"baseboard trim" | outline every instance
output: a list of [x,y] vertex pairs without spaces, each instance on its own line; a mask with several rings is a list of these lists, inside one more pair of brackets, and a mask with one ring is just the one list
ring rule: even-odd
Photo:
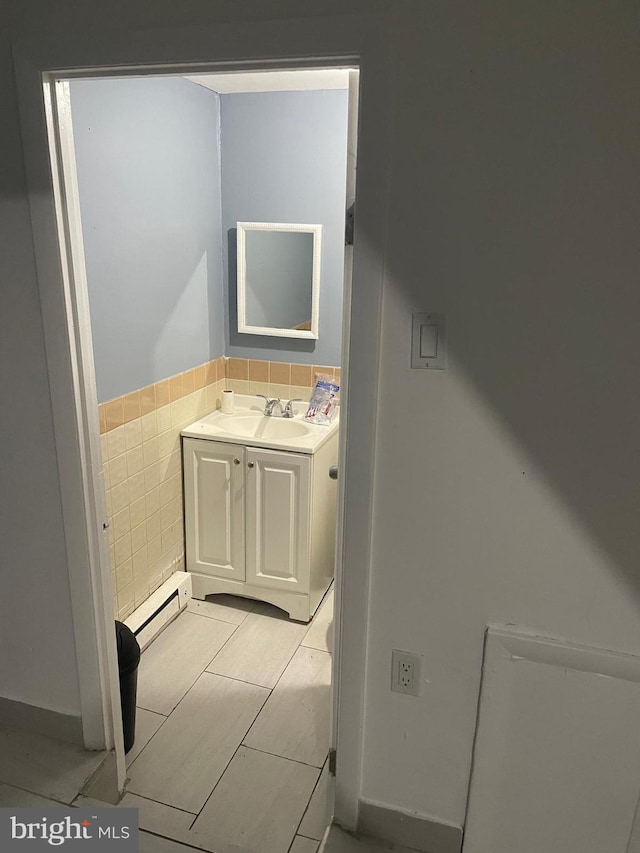
[[437,820],[421,814],[401,811],[377,802],[362,799],[359,804],[358,821],[358,832],[366,835],[423,853],[460,853],[462,847],[463,833],[462,827]]
[[152,595],[125,620],[125,625],[134,633],[142,651],[148,646],[187,605],[189,600],[192,596],[192,584],[191,575],[186,572],[174,572]]
[[0,696],[0,724],[19,729],[39,734],[50,738],[84,746],[82,723],[81,717],[73,716],[6,698]]

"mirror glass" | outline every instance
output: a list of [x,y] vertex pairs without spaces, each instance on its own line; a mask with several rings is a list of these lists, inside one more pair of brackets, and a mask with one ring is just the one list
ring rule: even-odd
[[312,225],[277,223],[254,223],[238,222],[237,227],[237,254],[238,332],[285,337],[318,338],[319,292],[320,279],[321,225]]

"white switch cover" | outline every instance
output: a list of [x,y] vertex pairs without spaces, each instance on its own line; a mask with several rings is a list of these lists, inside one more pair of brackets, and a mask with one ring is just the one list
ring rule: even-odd
[[447,365],[446,334],[445,314],[441,313],[413,313],[412,318],[412,335],[411,368],[420,368],[444,369]]

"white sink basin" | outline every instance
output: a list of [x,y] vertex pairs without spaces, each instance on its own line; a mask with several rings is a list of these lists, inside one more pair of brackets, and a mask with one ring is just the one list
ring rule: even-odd
[[246,413],[248,414],[222,415],[219,426],[228,432],[251,438],[277,439],[298,438],[309,434],[311,430],[307,424],[298,420],[270,417],[257,413]]
[[304,420],[302,416],[306,410],[306,404],[298,405],[293,408],[297,415],[291,419],[263,415],[263,402],[256,402],[255,396],[236,394],[235,399],[236,408],[234,414],[223,414],[219,408],[182,430],[183,437],[203,438],[249,446],[302,453],[315,454],[338,428],[338,412],[330,425],[320,425]]

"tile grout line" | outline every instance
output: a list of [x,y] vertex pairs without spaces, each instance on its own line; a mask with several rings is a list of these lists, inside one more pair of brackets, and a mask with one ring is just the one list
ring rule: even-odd
[[[306,807],[296,829],[296,835],[301,834],[299,831],[301,826],[308,811],[313,797],[320,784],[320,780],[321,780],[324,769],[327,763],[327,759],[326,758],[320,770],[320,774],[312,792]],[[316,838],[311,840],[317,840]]]
[[[274,757],[279,758],[284,761],[287,761],[317,770],[321,773],[326,761],[326,755],[321,766],[314,765],[295,759],[269,752],[266,750],[247,745],[247,744],[243,742],[239,745],[246,749]],[[314,789],[315,791],[315,784]]]
[[[168,719],[167,715],[158,714],[159,716],[163,716],[164,718],[161,724],[151,736],[147,742],[129,765],[125,767],[126,782],[125,783],[125,795],[127,792],[126,787],[129,780],[128,773],[130,769],[147,748],[164,725]],[[153,712],[140,706],[136,706],[150,713],[159,713],[157,712]],[[125,756],[125,765],[126,763],[126,754]]]
[[168,808],[178,811],[186,815],[194,816],[194,813],[176,806],[170,805],[159,800],[156,800],[150,797],[141,794],[137,794],[133,792],[126,792],[133,796],[137,797],[146,801],[152,803]]
[[[249,613],[254,611],[249,611],[244,618],[241,623],[235,626],[234,630],[223,644],[214,655],[211,659],[206,665],[203,672],[208,671],[207,667],[211,666],[217,657],[223,650],[232,638],[236,632],[244,623]],[[205,618],[213,618],[211,617],[202,617]],[[233,624],[231,623],[223,623],[226,624]]]
[[0,779],[0,785],[4,785],[9,788],[38,797],[45,800],[49,800],[62,806],[73,807],[74,800],[81,795],[80,790],[73,796],[69,802],[66,802],[54,796],[48,796],[13,783]]
[[[296,646],[294,650],[277,679],[271,691],[270,695],[265,702],[270,698],[271,694],[276,689],[285,673],[292,661],[294,656],[301,646],[301,640]],[[254,725],[257,720],[258,716],[257,715],[252,723],[250,728],[245,735],[244,738],[246,738],[250,732]]]
[[[210,665],[211,661],[199,673],[180,699],[172,709],[169,714],[166,715],[143,706],[136,706],[151,713],[156,713],[165,718],[163,722],[152,736],[147,743],[136,757],[126,769],[127,774],[143,753],[144,753],[148,746],[160,730],[190,692],[193,688],[200,677],[207,672],[206,667]],[[225,643],[231,638],[239,626],[238,624],[234,629]],[[231,623],[222,622],[223,626],[232,625]],[[173,619],[173,624],[178,621]],[[194,616],[199,614],[190,614]],[[206,619],[211,617],[202,617]],[[213,659],[215,659],[215,654]],[[218,621],[222,620],[214,620]]]
[[272,690],[268,688],[262,688],[268,690],[268,694],[257,711],[255,716],[249,727],[243,736],[223,770],[213,788],[205,800],[203,805],[197,814],[189,829],[190,832],[196,821],[200,816],[215,791],[222,780],[230,765],[237,753],[239,749],[243,746],[243,742],[256,719],[264,707],[272,692]]
[[207,848],[198,846],[183,839],[178,841],[173,837],[161,834],[160,832],[147,829],[139,829],[139,832],[143,832],[154,837],[165,839],[175,844],[179,844],[189,848],[190,849],[200,851],[200,853],[207,853]]
[[[210,619],[214,621],[218,621],[224,624],[228,624],[235,625],[235,627],[239,627],[244,622],[246,618],[253,610],[244,611],[244,615],[242,619],[239,623],[231,621],[228,621],[218,616],[211,616],[207,614],[203,613],[199,613],[193,610],[190,610],[187,606],[186,611],[192,615],[198,616],[204,618]],[[197,599],[189,599],[192,600],[199,600]]]
[[165,720],[171,715],[169,714],[164,714],[161,712],[148,708],[145,707],[136,703],[136,708],[142,710],[147,711],[145,712],[156,714],[165,718]]
[[[246,746],[245,741],[256,722],[260,714],[266,703],[276,689],[298,650],[302,647],[302,642],[311,628],[313,620],[320,609],[326,598],[333,586],[333,580],[332,583],[309,623],[307,630],[297,645],[279,677],[276,682],[260,711],[256,716],[249,729],[245,735],[242,742],[238,747],[243,746],[247,749],[253,749],[257,752],[261,752],[281,758],[284,760],[294,760],[280,756],[250,747]],[[293,844],[299,828],[309,807],[312,798],[321,777],[324,764],[321,767],[315,784],[295,830],[288,849],[289,852]],[[294,762],[311,767],[315,767],[315,765],[308,765],[303,762]],[[333,683],[331,686],[333,691]]]
[[316,849],[318,849],[321,842],[316,839],[311,838],[300,833],[296,831],[290,844],[287,853],[291,853],[291,851],[295,842],[296,838],[300,837],[305,839],[311,841],[316,844]]
[[267,691],[272,692],[274,688],[266,686],[263,684],[259,684],[230,676],[217,673],[205,669],[200,675],[211,675],[217,677],[226,679],[251,686],[257,687]]
[[[240,626],[241,625],[234,625],[231,633],[220,648],[198,674],[187,690],[176,705],[174,707],[168,716],[176,710],[178,706],[184,699],[193,687],[198,679],[207,671],[207,667],[210,666],[220,652],[233,636]],[[213,620],[216,621],[220,621],[222,625],[231,626],[233,623],[222,622],[222,620]],[[209,619],[212,617],[200,617]],[[196,616],[199,614],[191,614]]]
[[[272,688],[266,688],[262,685],[251,685],[261,687],[268,690],[268,694],[265,699],[253,720],[248,728],[230,759],[219,778],[193,822],[190,827],[189,831],[192,829],[196,821],[204,809],[215,791],[222,780],[230,765],[233,760],[237,754],[240,748],[244,746],[245,749],[251,749],[245,746],[244,742],[267,702],[273,693],[273,692],[278,685],[281,679],[296,653],[300,647],[302,640],[302,638],[296,646],[293,652],[287,662],[276,682]],[[214,661],[217,655],[221,653],[224,647],[225,643],[214,657],[212,661],[208,666]],[[226,677],[231,680],[238,681],[242,681],[239,679],[234,679],[229,676],[220,676],[222,677]],[[219,675],[216,673],[211,673],[210,671],[208,674],[215,675]],[[308,806],[308,802],[305,808],[305,813]],[[240,682],[245,683],[251,684],[250,682]],[[231,639],[232,634],[227,642]],[[273,756],[276,757],[282,757],[280,756]],[[254,610],[249,612],[255,612]],[[264,615],[263,613],[258,615]],[[284,760],[290,760],[289,758]],[[206,669],[205,672],[208,672]],[[302,636],[304,637],[306,634]],[[315,791],[315,785],[314,788]]]
[[[303,641],[312,626],[313,617],[306,631],[296,645],[272,688],[261,685],[256,685],[250,682],[208,671],[207,667],[212,665],[215,660],[234,636],[239,627],[245,623],[247,616],[256,610],[252,609],[245,612],[244,617],[239,624],[230,623],[218,618],[185,610],[193,615],[198,616],[220,622],[221,624],[234,626],[232,632],[217,652],[196,677],[192,683],[168,715],[149,709],[142,709],[153,713],[157,713],[165,718],[160,726],[153,735],[134,760],[130,766],[132,767],[163,726],[167,720],[177,709],[194,687],[199,678],[206,674],[225,678],[229,680],[257,687],[267,691],[265,698],[257,711],[253,720],[244,734],[213,788],[205,800],[203,805],[193,819],[186,833],[191,831],[225,775],[231,763],[237,755],[241,747],[247,750],[251,750],[276,757],[288,761],[312,768],[319,772],[315,783],[292,838],[288,850],[292,847],[301,824],[308,810],[312,798],[320,781],[326,760],[319,769],[316,765],[311,765],[304,762],[298,761],[261,750],[250,747],[245,744],[246,739],[269,699],[281,680],[299,649],[303,647]],[[132,790],[131,794],[154,803],[171,808],[175,808],[185,814],[193,815],[192,812],[158,801],[140,794],[136,794]],[[315,616],[325,602],[332,588],[333,584],[331,584],[322,601],[316,610]],[[329,650],[319,649],[312,647],[304,646],[304,648],[309,648],[315,651],[324,652]],[[152,832],[150,834],[168,838],[173,841],[169,836],[165,836]],[[202,849],[201,847],[194,846],[194,849]],[[316,839],[310,839],[309,840],[316,841]]]

